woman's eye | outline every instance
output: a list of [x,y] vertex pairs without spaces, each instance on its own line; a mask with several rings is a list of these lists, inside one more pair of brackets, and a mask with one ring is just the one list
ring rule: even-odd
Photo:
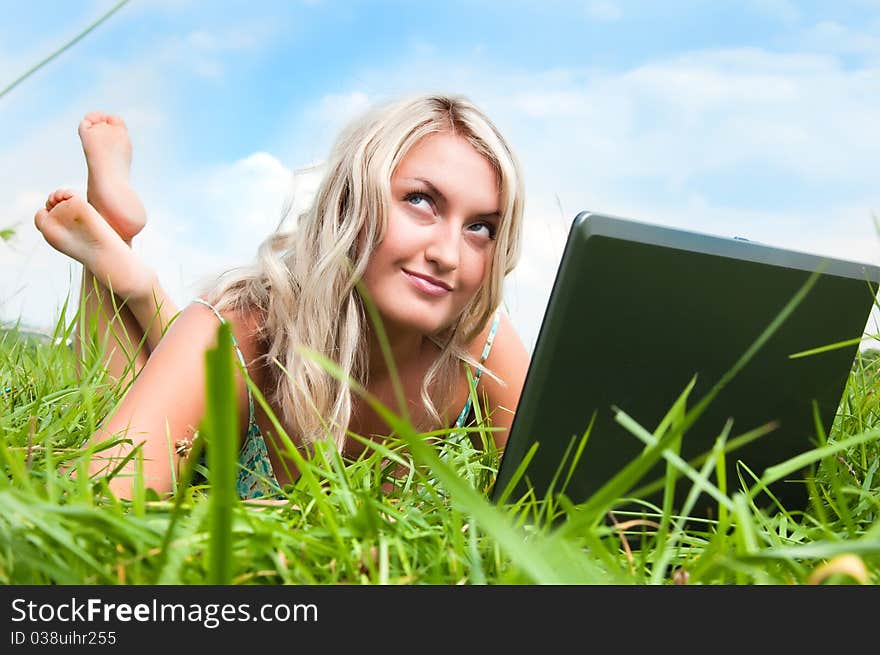
[[488,238],[494,240],[496,235],[496,229],[494,225],[488,222],[478,222],[470,225],[468,230],[479,234]]
[[415,207],[430,207],[430,200],[425,194],[419,193],[411,193],[405,196],[404,200],[410,204]]

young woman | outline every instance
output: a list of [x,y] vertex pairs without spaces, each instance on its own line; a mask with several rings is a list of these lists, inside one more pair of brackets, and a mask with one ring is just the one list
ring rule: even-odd
[[[368,404],[302,352],[301,346],[325,355],[387,406],[397,409],[391,378],[358,287],[363,288],[377,309],[388,338],[413,425],[424,431],[465,424],[470,409],[466,369],[479,376],[478,393],[486,399],[497,446],[504,447],[528,366],[528,354],[501,307],[503,281],[518,259],[523,209],[523,184],[515,154],[489,119],[465,98],[430,95],[401,100],[371,110],[342,130],[325,164],[325,174],[310,208],[298,216],[294,230],[271,234],[260,246],[255,264],[224,274],[213,287],[179,313],[150,268],[134,254],[129,244],[146,222],[144,208],[127,181],[132,149],[124,122],[117,117],[92,112],[78,127],[88,167],[87,202],[65,190],[53,192],[34,218],[37,227],[51,246],[82,263],[85,322],[97,321],[98,335],[113,334],[105,361],[109,375],[134,381],[119,405],[92,437],[95,442],[124,432],[134,445],[117,445],[108,455],[115,459],[142,445],[147,483],[160,493],[172,490],[174,457],[185,457],[206,408],[205,352],[215,345],[219,321],[229,322],[238,358],[287,433],[304,450],[318,439],[331,439],[346,457],[356,457],[364,446],[346,432],[379,440],[391,430]],[[273,425],[239,375],[236,380],[242,441],[238,492],[243,499],[269,495],[298,476],[296,467],[276,444]],[[131,496],[131,465],[109,482],[115,494]],[[92,464],[92,474],[110,466],[105,458]]]

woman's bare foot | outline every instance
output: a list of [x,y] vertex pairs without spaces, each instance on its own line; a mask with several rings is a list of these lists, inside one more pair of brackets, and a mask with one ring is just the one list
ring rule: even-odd
[[153,288],[154,274],[140,259],[95,209],[71,191],[62,189],[49,194],[45,207],[36,212],[34,221],[37,228],[52,247],[78,261],[91,270],[99,281],[120,297],[135,299],[147,296]]
[[144,206],[130,185],[129,179],[132,151],[132,147],[126,125],[120,117],[92,111],[79,124],[78,130],[86,160],[88,171],[87,196],[88,201],[127,244],[145,226],[146,218]]

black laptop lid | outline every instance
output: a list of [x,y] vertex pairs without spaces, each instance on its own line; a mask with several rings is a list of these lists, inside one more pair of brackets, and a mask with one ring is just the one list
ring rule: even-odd
[[[734,462],[741,458],[756,474],[815,446],[814,400],[826,435],[835,416],[857,350],[858,344],[792,360],[791,354],[860,337],[864,332],[880,279],[877,267],[780,249],[740,239],[718,237],[582,211],[573,222],[532,356],[531,364],[492,495],[497,500],[528,450],[538,441],[539,447],[525,474],[539,498],[543,498],[572,440],[581,438],[595,412],[596,419],[580,461],[564,492],[575,503],[582,502],[636,457],[644,445],[614,421],[613,406],[618,407],[652,432],[694,376],[698,376],[688,404],[692,406],[733,366],[818,268],[823,271],[803,301],[743,370],[719,394],[683,438],[681,453],[685,460],[709,450],[729,418],[734,419],[732,437],[776,420],[780,426],[770,434],[728,455],[728,490],[739,488]],[[804,509],[809,494],[801,479],[777,483],[773,490],[788,509]],[[517,499],[528,488],[523,477],[510,498]],[[663,476],[660,464],[638,484]]]

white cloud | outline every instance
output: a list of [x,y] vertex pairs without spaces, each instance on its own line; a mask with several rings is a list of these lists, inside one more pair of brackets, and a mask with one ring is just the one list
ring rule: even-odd
[[249,264],[254,259],[259,245],[280,224],[283,208],[293,189],[293,173],[274,156],[264,152],[256,152],[236,162],[214,166],[210,170],[196,171],[171,183],[167,180],[160,182],[163,189],[173,192],[170,196],[157,196],[147,201],[151,219],[136,244],[143,258],[155,266],[171,297],[179,304],[187,303],[212,277],[228,268]]
[[198,76],[215,80],[221,80],[229,63],[229,53],[257,52],[264,48],[278,32],[278,27],[266,21],[253,21],[248,24],[212,29],[200,29],[192,31],[181,37],[172,37],[156,47],[158,57],[165,60],[166,68],[172,63],[184,70],[188,70]]
[[219,32],[211,32],[204,30],[197,30],[190,32],[183,41],[194,49],[199,51],[216,52],[246,50],[260,47],[267,35],[274,31],[266,25],[256,24],[247,29],[240,27]]
[[[601,162],[600,170],[590,170],[590,177],[606,184],[646,176],[676,187],[696,174],[741,167],[774,166],[815,184],[832,181],[867,185],[872,178],[880,145],[880,134],[872,126],[880,108],[880,78],[867,71],[838,69],[830,58],[778,56],[765,52],[746,50],[704,53],[646,65],[618,75],[577,73],[564,80],[516,80],[509,86],[530,90],[513,94],[513,105],[524,114],[523,124],[536,124],[541,142],[553,144],[552,160],[586,158],[578,168],[583,171],[593,161]],[[539,144],[531,143],[525,147],[540,152]],[[522,128],[528,139],[536,133]]]
[[880,16],[862,31],[857,31],[834,21],[821,21],[805,32],[805,40],[814,47],[837,53],[863,55],[876,60],[880,55],[880,39],[877,35],[880,28]]
[[47,330],[53,327],[61,307],[72,285],[78,288],[81,271],[76,267],[69,264],[69,260],[52,250],[43,240],[30,221],[18,226],[14,238],[8,243],[0,242],[0,323],[14,322],[19,316],[27,324]]
[[763,14],[787,23],[795,23],[801,16],[801,12],[795,3],[790,0],[749,0],[748,5]]
[[306,118],[340,126],[357,115],[369,108],[372,103],[371,98],[365,93],[361,91],[353,91],[348,93],[332,94],[321,97],[318,101],[308,108],[305,114]]
[[606,0],[592,0],[587,2],[585,10],[588,17],[594,20],[605,22],[614,22],[619,20],[622,16],[622,11],[617,3]]

